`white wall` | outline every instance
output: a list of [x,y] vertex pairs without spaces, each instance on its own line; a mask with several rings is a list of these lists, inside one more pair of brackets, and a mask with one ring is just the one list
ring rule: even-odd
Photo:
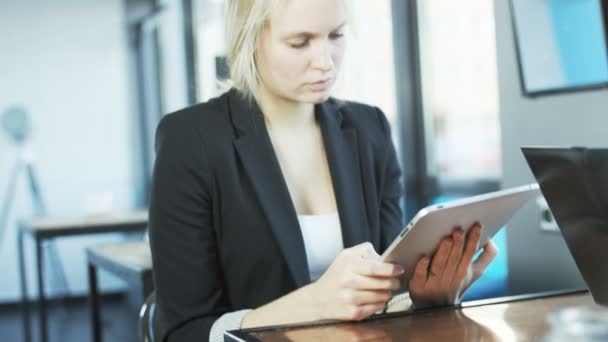
[[[130,210],[135,204],[135,175],[134,157],[138,150],[134,134],[136,114],[131,112],[128,84],[126,28],[122,0],[0,0],[0,113],[10,106],[17,105],[24,107],[30,114],[33,122],[32,147],[43,196],[50,216],[80,215],[94,207],[95,198],[111,196],[113,210]],[[3,244],[0,248],[0,301],[14,301],[19,296],[17,270],[15,220],[31,216],[30,194],[23,177],[20,181],[16,198]],[[118,239],[112,236],[99,238],[71,238],[57,242],[72,292],[80,293],[86,290],[85,259],[83,249],[85,245]],[[19,153],[5,134],[0,133],[0,197],[6,194],[9,170]],[[33,255],[29,249],[29,269],[33,271]],[[34,284],[34,272],[29,272],[30,285]]]

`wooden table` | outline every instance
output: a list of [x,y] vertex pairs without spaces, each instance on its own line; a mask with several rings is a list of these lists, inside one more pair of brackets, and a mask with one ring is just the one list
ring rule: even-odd
[[22,312],[23,318],[24,342],[31,342],[29,304],[27,292],[27,283],[24,246],[25,235],[31,235],[35,242],[36,263],[38,291],[37,306],[39,312],[40,340],[44,342],[48,341],[46,308],[47,302],[43,285],[44,275],[44,253],[42,253],[43,241],[60,237],[117,232],[124,232],[143,231],[147,228],[148,216],[147,211],[135,211],[137,212],[103,214],[69,218],[50,218],[33,220],[19,223],[18,246]]
[[148,242],[143,241],[139,242],[132,242],[108,244],[87,247],[86,251],[88,267],[88,271],[91,307],[91,312],[93,341],[98,342],[102,342],[102,330],[100,312],[100,306],[98,293],[97,270],[102,269],[115,275],[128,282],[130,288],[137,288],[140,305],[144,302],[146,297],[153,291],[153,281],[151,255],[150,248]]
[[464,303],[461,308],[446,308],[434,309],[412,313],[397,313],[384,315],[358,323],[342,323],[273,327],[231,331],[226,334],[226,341],[265,341],[269,342],[302,341],[456,341],[537,341],[547,333],[548,329],[547,317],[553,312],[569,306],[594,303],[587,291],[572,293],[548,293],[537,295],[517,296]]

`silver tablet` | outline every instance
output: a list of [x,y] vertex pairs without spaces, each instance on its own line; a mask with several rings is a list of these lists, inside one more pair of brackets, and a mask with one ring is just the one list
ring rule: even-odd
[[425,255],[429,256],[433,255],[441,239],[450,235],[456,227],[461,227],[466,233],[474,223],[479,222],[484,227],[480,242],[480,247],[488,242],[509,220],[523,204],[538,193],[539,189],[537,183],[503,190],[426,207],[419,211],[412,221],[405,227],[399,235],[382,255],[384,261],[399,264],[404,267],[405,271],[401,279],[402,288],[407,290],[409,281],[412,275],[418,260]]

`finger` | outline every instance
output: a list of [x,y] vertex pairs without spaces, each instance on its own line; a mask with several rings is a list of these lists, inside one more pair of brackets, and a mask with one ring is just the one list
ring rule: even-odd
[[370,304],[383,304],[390,300],[392,296],[392,291],[380,290],[348,290],[343,292],[343,300],[344,304],[351,305],[356,305],[358,306]]
[[373,246],[370,242],[366,242],[360,244],[353,247],[352,248],[357,255],[364,258],[379,259],[382,257],[376,252],[374,247]]
[[464,244],[464,233],[459,227],[452,235],[452,246],[446,264],[445,268],[443,272],[442,278],[446,280],[451,281],[455,274],[459,265],[461,257],[463,253]]
[[393,291],[397,290],[401,287],[399,278],[381,277],[370,277],[359,275],[355,275],[351,280],[347,282],[346,286],[350,288],[361,290],[388,290]]
[[476,252],[479,248],[479,242],[482,232],[482,228],[480,224],[476,223],[468,232],[465,247],[462,256],[456,272],[455,278],[463,278],[467,274],[468,268],[471,264],[471,262]]
[[447,260],[452,246],[452,238],[448,238],[441,241],[437,250],[432,258],[432,259],[429,271],[429,277],[437,276],[441,276],[446,265]]
[[483,248],[483,251],[473,263],[472,265],[473,269],[473,280],[478,279],[482,275],[493,260],[494,260],[498,253],[498,249],[491,239]]
[[384,303],[380,304],[369,304],[357,306],[351,306],[344,318],[348,320],[352,320],[359,321],[369,317],[379,311],[384,309]]
[[367,259],[363,259],[358,262],[355,266],[355,273],[363,276],[374,277],[394,277],[399,276],[404,273],[403,267],[397,264],[389,263],[378,260]]
[[417,263],[412,277],[409,282],[409,289],[419,289],[423,287],[428,277],[428,269],[430,258],[426,256],[420,259]]

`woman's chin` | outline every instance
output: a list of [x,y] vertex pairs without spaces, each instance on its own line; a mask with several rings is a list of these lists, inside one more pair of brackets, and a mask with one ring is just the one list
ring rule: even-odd
[[331,92],[328,90],[324,90],[326,91],[311,91],[307,93],[302,95],[301,101],[306,103],[317,104],[324,102],[331,96]]

